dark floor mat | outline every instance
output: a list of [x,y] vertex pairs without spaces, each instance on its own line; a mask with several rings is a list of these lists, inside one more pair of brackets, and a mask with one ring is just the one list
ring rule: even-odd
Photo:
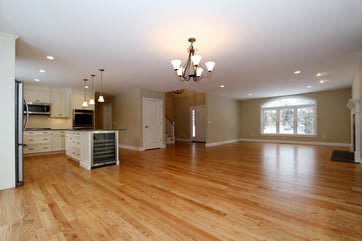
[[335,150],[332,152],[331,159],[333,161],[337,161],[344,162],[355,163],[354,160],[354,152],[346,151],[339,151]]

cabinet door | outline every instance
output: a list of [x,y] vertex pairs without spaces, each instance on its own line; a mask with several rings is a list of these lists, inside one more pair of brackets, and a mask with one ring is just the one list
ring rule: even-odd
[[51,91],[51,117],[56,117],[69,118],[71,115],[71,90],[66,88],[52,88]]
[[25,98],[27,102],[36,103],[50,103],[50,88],[46,87],[35,86],[29,85],[30,86],[25,85],[24,88],[24,98]]
[[64,131],[52,131],[52,151],[64,151],[65,149],[65,136]]

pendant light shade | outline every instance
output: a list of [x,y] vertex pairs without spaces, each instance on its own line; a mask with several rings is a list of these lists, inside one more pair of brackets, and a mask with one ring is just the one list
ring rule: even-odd
[[102,74],[104,70],[105,69],[99,69],[99,70],[101,73],[101,79],[100,83],[101,87],[100,91],[100,95],[98,99],[98,102],[104,102],[104,100],[102,86],[103,82],[102,84],[103,81],[102,78]]

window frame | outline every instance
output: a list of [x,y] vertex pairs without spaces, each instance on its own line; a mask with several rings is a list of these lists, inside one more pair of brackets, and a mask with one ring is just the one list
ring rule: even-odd
[[[318,129],[317,128],[317,101],[314,99],[303,97],[287,96],[289,97],[284,97],[276,98],[269,100],[265,102],[260,105],[260,135],[269,136],[282,136],[309,137],[313,137],[317,136]],[[314,116],[313,120],[314,132],[313,134],[302,134],[298,133],[298,110],[303,108],[310,108],[314,109]],[[293,109],[294,114],[293,115],[293,133],[280,133],[280,110],[284,110],[286,109]],[[276,111],[276,120],[275,125],[276,133],[264,133],[264,113],[265,109],[269,111],[274,110]],[[287,104],[283,106],[271,107],[262,107],[271,102],[288,99],[296,99],[305,100],[314,102],[310,104],[290,105]]]

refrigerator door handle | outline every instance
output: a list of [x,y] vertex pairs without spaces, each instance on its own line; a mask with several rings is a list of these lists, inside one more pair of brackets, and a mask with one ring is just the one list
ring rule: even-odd
[[23,130],[25,130],[27,126],[29,118],[28,104],[26,100],[24,98],[23,100],[25,107],[26,118],[25,121],[23,128]]

